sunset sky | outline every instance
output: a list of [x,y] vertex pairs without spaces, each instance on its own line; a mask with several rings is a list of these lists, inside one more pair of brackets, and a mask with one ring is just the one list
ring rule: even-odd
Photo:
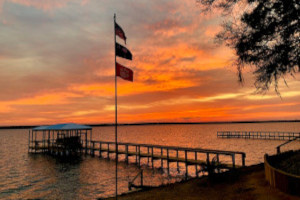
[[[134,70],[134,82],[129,82],[118,78],[118,119],[120,123],[159,122],[197,122],[220,121],[269,120],[300,120],[300,93],[299,74],[295,77],[285,77],[289,87],[280,81],[281,99],[274,91],[273,87],[265,95],[255,94],[254,79],[250,68],[245,71],[245,86],[240,85],[237,80],[237,72],[233,62],[235,58],[234,51],[224,46],[219,46],[214,43],[214,35],[221,30],[220,25],[224,19],[216,12],[203,15],[195,0],[73,0],[0,0],[0,125],[28,125],[51,124],[67,122],[82,123],[114,123],[114,39],[113,14],[117,13],[117,21],[126,33],[127,39],[126,47],[133,53],[133,61],[117,58],[118,62]],[[116,39],[120,44],[125,45],[122,40]]]

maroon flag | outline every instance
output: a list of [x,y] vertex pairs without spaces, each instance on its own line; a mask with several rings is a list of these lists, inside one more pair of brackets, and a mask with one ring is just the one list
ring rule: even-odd
[[126,37],[124,32],[122,28],[116,23],[115,24],[115,34],[125,41],[125,45],[126,43]]
[[131,69],[127,68],[124,66],[123,66],[116,62],[116,75],[120,77],[125,80],[132,81],[133,81],[133,71]]

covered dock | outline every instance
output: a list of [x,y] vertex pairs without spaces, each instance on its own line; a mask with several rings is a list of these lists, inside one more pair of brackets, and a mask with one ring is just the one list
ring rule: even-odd
[[29,139],[28,152],[31,153],[48,153],[56,155],[65,156],[72,155],[80,153],[84,150],[83,147],[88,147],[88,141],[92,139],[92,127],[73,123],[68,123],[66,124],[59,124],[47,126],[42,126],[36,127],[29,131],[29,136],[28,141]]

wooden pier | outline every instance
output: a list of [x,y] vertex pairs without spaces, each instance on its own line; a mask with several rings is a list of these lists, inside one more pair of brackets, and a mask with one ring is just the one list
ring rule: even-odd
[[[29,131],[28,142],[28,153],[45,153],[62,157],[75,155],[88,154],[92,156],[96,156],[107,159],[116,158],[121,162],[131,163],[136,164],[139,168],[143,164],[154,169],[156,167],[166,170],[169,175],[170,173],[170,163],[176,163],[177,170],[178,172],[183,168],[179,165],[184,163],[186,179],[189,175],[189,171],[192,167],[197,177],[201,172],[204,174],[209,174],[223,171],[245,166],[245,159],[246,155],[244,152],[216,150],[197,148],[157,145],[148,144],[126,143],[121,142],[117,143],[108,141],[96,141],[92,139],[92,128],[90,127],[76,124],[58,124],[60,125],[44,126],[35,128]],[[143,162],[140,161],[144,158]]]
[[[122,154],[125,159],[118,159],[119,161],[129,163],[130,157],[133,157],[133,163],[140,167],[141,167],[141,159],[146,159],[147,166],[154,168],[154,162],[158,160],[161,168],[166,168],[168,175],[170,172],[170,163],[175,162],[177,165],[177,170],[180,171],[179,164],[181,163],[185,164],[185,173],[187,178],[188,174],[189,166],[194,166],[196,176],[198,176],[200,172],[209,173],[219,172],[223,170],[228,170],[245,166],[245,159],[246,155],[244,152],[230,151],[215,150],[196,148],[189,148],[170,146],[129,143],[118,143],[116,146],[114,142],[103,141],[83,140],[81,141],[82,147],[81,153],[88,154],[92,156],[97,156],[101,158],[109,159],[116,158],[116,154],[119,158]],[[48,140],[46,141],[35,141],[35,145],[29,147],[35,150],[31,152],[39,153],[48,152],[48,153],[55,152],[57,147],[50,145],[45,145]]]
[[275,140],[291,140],[297,137],[299,138],[300,136],[300,132],[274,132],[256,131],[218,131],[217,133],[217,137],[222,138],[235,138],[252,139],[256,139]]

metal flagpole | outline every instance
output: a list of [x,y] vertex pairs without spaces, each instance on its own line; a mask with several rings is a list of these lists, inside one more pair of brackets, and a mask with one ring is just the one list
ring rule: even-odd
[[115,162],[116,160],[115,166],[116,164],[115,175],[115,184],[116,200],[118,197],[117,198],[118,192],[118,152],[117,135],[117,79],[116,58],[116,32],[115,28],[116,18],[116,14],[114,14],[114,38],[115,56],[115,141],[116,155]]

